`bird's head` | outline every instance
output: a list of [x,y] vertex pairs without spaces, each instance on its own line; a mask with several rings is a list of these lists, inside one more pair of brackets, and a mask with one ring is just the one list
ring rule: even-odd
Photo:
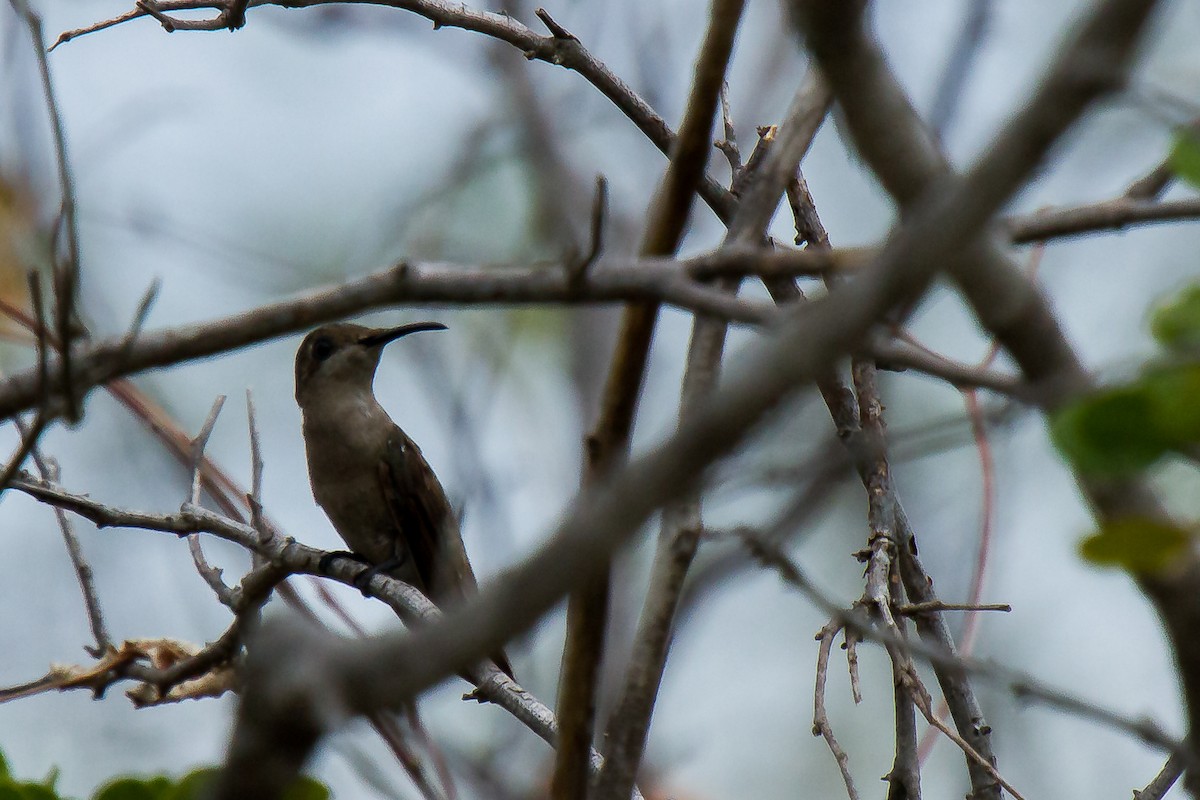
[[315,394],[339,386],[370,391],[384,345],[411,333],[426,331],[445,330],[446,326],[433,322],[419,322],[391,328],[375,329],[349,323],[335,323],[322,326],[309,333],[302,342],[297,353],[295,365],[295,391],[298,404],[303,408]]

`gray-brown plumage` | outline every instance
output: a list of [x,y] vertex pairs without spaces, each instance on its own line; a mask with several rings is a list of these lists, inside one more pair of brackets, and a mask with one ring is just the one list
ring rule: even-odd
[[[441,607],[453,604],[476,589],[476,581],[463,544],[458,523],[440,483],[418,447],[378,404],[373,392],[373,380],[384,345],[409,333],[446,329],[440,323],[417,323],[390,329],[372,329],[346,322],[322,326],[305,336],[296,356],[296,398],[301,410],[309,473],[313,494],[350,550],[374,567],[414,585]],[[502,653],[494,658],[509,675],[512,670]]]

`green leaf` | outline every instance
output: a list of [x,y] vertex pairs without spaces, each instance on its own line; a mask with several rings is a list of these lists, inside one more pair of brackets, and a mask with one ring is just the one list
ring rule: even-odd
[[1194,186],[1200,187],[1200,140],[1192,131],[1180,130],[1176,135],[1169,158],[1170,167],[1178,176]]
[[93,800],[165,800],[171,796],[174,789],[174,783],[168,778],[161,776],[146,778],[125,777],[115,779],[104,786],[93,796]]
[[285,800],[327,800],[330,796],[330,791],[325,785],[314,779],[306,776],[300,776],[284,793]]
[[1080,471],[1098,474],[1108,474],[1132,471],[1149,466],[1165,453],[1172,444],[1161,435],[1155,423],[1154,407],[1149,393],[1143,387],[1135,385],[1110,389],[1082,399],[1057,411],[1051,419],[1051,437],[1061,453]]
[[55,789],[49,785],[38,783],[25,783],[20,785],[24,800],[61,800],[61,797]]
[[204,791],[217,774],[218,770],[210,767],[196,770],[182,777],[166,797],[170,800],[197,800],[203,796]]
[[[214,768],[204,768],[185,775],[168,793],[162,796],[168,800],[199,800],[210,782],[216,777],[218,770]],[[327,800],[331,796],[328,788],[320,782],[302,775],[283,795],[285,800]]]
[[1083,540],[1080,545],[1081,557],[1094,564],[1120,567],[1136,575],[1156,572],[1171,564],[1185,552],[1190,543],[1191,533],[1180,528],[1153,519],[1132,517],[1111,522],[1105,525],[1095,534]]
[[1176,350],[1200,350],[1200,285],[1194,285],[1184,289],[1163,301],[1152,311],[1150,319],[1150,329],[1152,334],[1163,346]]
[[0,800],[63,800],[53,788],[42,784],[26,782],[17,782],[10,779],[0,785]]
[[1151,424],[1163,440],[1177,447],[1200,443],[1200,365],[1186,364],[1154,370],[1147,374],[1139,384],[1147,396],[1151,411]]

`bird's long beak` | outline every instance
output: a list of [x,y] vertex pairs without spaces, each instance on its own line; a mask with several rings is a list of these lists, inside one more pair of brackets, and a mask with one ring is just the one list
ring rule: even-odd
[[432,322],[412,323],[389,329],[376,330],[358,339],[358,343],[367,347],[380,347],[397,339],[412,333],[430,331],[447,330],[446,326],[440,323]]

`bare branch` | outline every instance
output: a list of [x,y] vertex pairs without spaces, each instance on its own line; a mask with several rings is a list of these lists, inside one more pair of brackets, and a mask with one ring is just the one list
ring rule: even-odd
[[74,387],[71,360],[77,313],[77,299],[79,284],[80,256],[75,189],[67,155],[66,137],[50,71],[41,20],[25,0],[10,0],[11,5],[25,23],[31,38],[53,137],[56,168],[61,198],[60,223],[65,234],[66,254],[61,256],[58,249],[59,237],[55,235],[55,264],[53,285],[56,302],[55,313],[61,357],[60,375],[66,416],[72,423],[80,419],[80,399]]
[[[837,96],[856,147],[911,220],[938,205],[937,199],[957,194],[954,187],[963,189],[957,214],[933,212],[954,226],[962,225],[962,238],[950,230],[908,224],[909,235],[958,240],[947,264],[985,326],[1008,347],[1031,381],[1051,380],[1060,399],[1087,386],[1088,381],[1042,297],[996,247],[978,235],[1003,202],[1038,164],[1052,142],[1070,126],[1094,99],[1118,86],[1129,64],[1140,31],[1155,3],[1144,0],[1109,0],[1096,4],[1076,35],[1061,50],[1046,79],[963,178],[955,178],[888,67],[882,51],[864,29],[863,3],[831,5],[814,0],[794,0],[792,5],[803,24],[809,45]],[[961,737],[990,765],[993,760],[990,745],[975,724],[982,716],[970,687],[959,675],[940,669],[937,674]],[[928,579],[908,545],[912,537],[901,507],[896,506],[896,523],[905,587],[914,603],[932,600]],[[978,798],[1000,795],[990,773],[974,758],[967,759],[973,794]],[[919,633],[952,647],[941,615],[917,618]],[[1145,495],[1131,489],[1120,502],[1127,509],[1141,502]]]
[[[252,527],[188,503],[175,514],[157,514],[126,510],[104,504],[84,495],[73,494],[49,483],[19,478],[14,480],[13,488],[57,508],[71,511],[101,527],[125,527],[166,532],[182,537],[190,534],[207,533],[259,554],[270,563],[249,573],[232,595],[232,608],[237,614],[263,600],[284,576],[298,573],[336,580],[348,586],[354,586],[361,567],[344,560],[335,560],[322,570],[321,563],[327,552],[307,547],[281,535],[263,541]],[[551,710],[509,678],[493,664],[469,669],[479,696],[505,709],[541,738],[553,745],[557,737],[557,723]],[[401,618],[432,623],[442,616],[441,612],[415,588],[382,574],[372,579],[370,586],[371,596],[386,602]],[[177,672],[164,675],[139,672],[140,678],[165,685],[188,670],[199,667],[201,662],[190,662],[188,667],[179,666]],[[593,752],[591,758],[593,772],[599,767],[600,756]],[[222,640],[232,640],[233,633],[228,631]],[[203,657],[216,659],[215,651]]]
[[[597,785],[597,798],[614,800],[628,796],[628,787],[643,756],[655,700],[663,676],[675,618],[687,574],[698,547],[703,524],[698,494],[686,493],[665,509],[649,583],[621,695],[606,728],[608,764]],[[760,242],[788,178],[807,150],[828,108],[828,93],[818,76],[810,74],[792,102],[786,122],[758,169],[746,175],[750,183],[730,225],[723,248]],[[716,385],[727,332],[725,321],[698,314],[694,320],[687,356],[680,403],[680,423],[688,421],[711,395]],[[720,290],[735,294],[740,281],[726,277],[715,284]]]
[[265,539],[270,538],[271,532],[263,521],[262,485],[264,466],[261,451],[261,447],[256,420],[255,407],[251,390],[247,387],[246,394],[247,420],[250,443],[251,467],[251,492],[248,498],[251,526],[259,531],[260,537]]
[[[640,262],[613,270],[600,264],[588,273],[583,286],[572,286],[563,268],[514,268],[486,267],[466,269],[444,264],[401,264],[337,286],[312,290],[253,310],[203,324],[143,333],[124,353],[120,338],[96,343],[80,350],[72,362],[78,392],[136,372],[228,351],[266,339],[306,329],[334,319],[402,303],[494,304],[513,303],[604,303],[657,297],[666,302],[745,322],[760,323],[774,315],[767,305],[738,300],[699,284],[667,259],[651,264]],[[30,370],[14,375],[0,387],[0,420],[18,411],[34,407],[39,397],[37,371]],[[730,255],[728,261],[745,261],[746,255]]]
[[[696,62],[684,118],[670,153],[670,162],[651,206],[650,215],[639,249],[642,256],[671,256],[677,251],[709,159],[715,111],[746,0],[712,0],[706,29]],[[555,800],[569,800],[588,794],[584,759],[593,734],[596,686],[607,624],[610,579],[606,568],[584,583],[568,599],[568,621],[558,708],[563,738],[557,754],[552,791]],[[634,421],[659,310],[658,303],[634,303],[626,306],[600,403],[599,415],[588,441],[584,471],[584,486],[597,484],[627,460]],[[636,741],[609,739],[606,765],[597,779],[595,797],[599,800],[626,800],[634,786],[643,748]]]
[[1185,759],[1177,754],[1172,754],[1158,775],[1142,790],[1133,792],[1134,800],[1160,800],[1170,789],[1182,774],[1185,766]]
[[1158,201],[1126,197],[1121,197],[1093,204],[1040,211],[1035,213],[1003,220],[1003,229],[1014,243],[1028,243],[1108,231],[1121,231],[1132,225],[1163,222],[1173,222],[1200,218],[1200,199],[1190,198],[1179,200]]
[[18,416],[13,417],[21,437],[18,447],[0,474],[0,492],[7,488],[11,480],[22,468],[29,455],[36,450],[38,441],[47,428],[52,418],[49,399],[50,386],[49,371],[48,329],[45,314],[40,275],[35,271],[31,271],[28,276],[31,301],[34,313],[37,361],[38,401],[37,410],[32,426],[25,426]]
[[[200,431],[192,441],[190,504],[200,505],[202,482],[201,475],[205,457],[204,452],[219,414],[226,398],[223,394],[216,398]],[[192,534],[187,537],[189,550],[197,571],[214,592],[221,603],[230,607],[232,591],[222,580],[222,571],[211,566],[206,560],[198,535]]]
[[849,757],[836,738],[831,727],[825,705],[826,683],[832,646],[837,634],[844,628],[840,621],[832,621],[823,627],[816,637],[820,643],[815,674],[813,726],[813,734],[822,737],[833,755],[843,779],[850,800],[859,800],[859,795],[849,770]]

